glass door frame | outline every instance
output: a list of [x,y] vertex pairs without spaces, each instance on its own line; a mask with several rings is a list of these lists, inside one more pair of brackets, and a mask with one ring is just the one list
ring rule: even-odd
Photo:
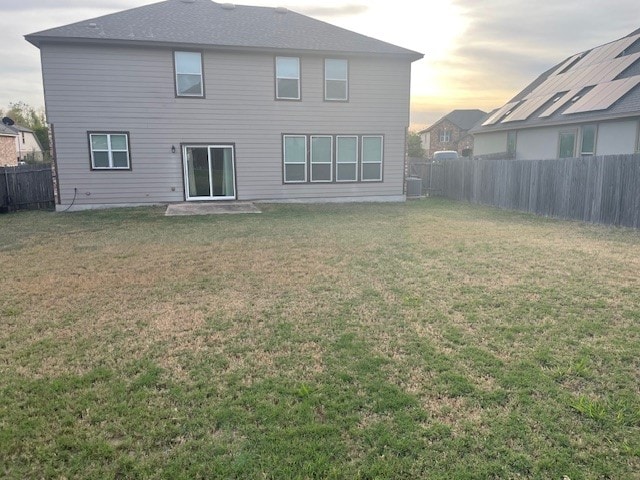
[[[237,200],[237,187],[235,165],[235,144],[231,143],[185,143],[181,144],[183,171],[184,196],[186,201],[214,201]],[[189,178],[187,156],[187,148],[206,148],[209,168],[209,191],[211,195],[207,196],[201,196],[191,197],[189,194]],[[212,195],[213,191],[213,174],[211,149],[224,149],[228,147],[231,151],[231,166],[233,178],[233,196],[218,196]]]

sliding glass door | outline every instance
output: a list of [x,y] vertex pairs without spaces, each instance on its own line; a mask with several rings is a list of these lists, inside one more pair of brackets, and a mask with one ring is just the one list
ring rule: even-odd
[[188,145],[183,147],[184,171],[186,200],[228,200],[236,198],[235,183],[234,145]]

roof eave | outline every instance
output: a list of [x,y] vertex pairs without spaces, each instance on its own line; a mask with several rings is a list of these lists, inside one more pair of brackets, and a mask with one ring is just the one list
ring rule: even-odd
[[101,39],[91,38],[47,36],[31,34],[23,37],[30,43],[38,48],[47,43],[63,43],[95,45],[136,46],[164,48],[194,48],[226,51],[259,52],[265,53],[270,52],[288,53],[303,52],[321,55],[326,54],[336,54],[349,56],[400,58],[405,58],[413,62],[423,58],[424,54],[410,50],[395,53],[387,52],[378,52],[331,50],[299,49],[268,47],[208,44],[169,42],[150,40]]
[[517,122],[513,122],[509,125],[501,125],[496,127],[474,128],[468,132],[472,134],[477,134],[501,132],[512,130],[519,130],[557,126],[568,125],[575,125],[589,123],[596,121],[606,121],[636,117],[640,117],[640,111],[625,112],[627,113],[593,115],[587,118],[573,119],[567,117],[567,120],[563,119],[526,125],[518,125]]

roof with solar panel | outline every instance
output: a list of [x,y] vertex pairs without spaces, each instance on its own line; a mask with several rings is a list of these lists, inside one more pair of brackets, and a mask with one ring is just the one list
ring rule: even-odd
[[503,106],[494,111],[480,124],[472,129],[472,133],[477,133],[530,127],[576,123],[640,115],[640,29],[620,39],[571,56],[541,75],[531,84]]

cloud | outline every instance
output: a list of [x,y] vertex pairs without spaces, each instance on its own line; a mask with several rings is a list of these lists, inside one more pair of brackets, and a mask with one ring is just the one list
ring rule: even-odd
[[[455,108],[478,108],[488,111],[505,103],[544,72],[571,55],[623,37],[638,28],[637,20],[640,16],[640,4],[635,0],[618,0],[607,2],[599,0],[542,0],[535,2],[520,0],[451,0],[464,20],[464,27],[445,57],[432,59],[429,65],[440,91],[426,93],[420,92],[412,98],[412,124],[418,126],[429,124]],[[414,64],[414,71],[423,67]]]
[[357,15],[364,13],[370,8],[365,5],[353,4],[344,4],[346,5],[332,6],[292,6],[290,10],[306,15],[320,17],[333,17],[331,18]]
[[598,0],[576,0],[529,2],[515,2],[507,0],[486,0],[480,3],[473,0],[454,0],[469,20],[469,27],[460,40],[454,55],[458,62],[476,67],[479,63],[492,66],[484,71],[484,76],[493,75],[497,72],[519,80],[523,75],[531,81],[538,75],[570,55],[622,37],[637,28],[636,23],[640,9],[636,0],[620,0],[613,2],[602,2]]
[[130,7],[137,6],[146,3],[152,3],[153,0],[136,2],[136,5],[132,5],[132,2],[124,0],[106,0],[92,4],[86,0],[58,0],[54,1],[48,0],[22,0],[18,1],[9,1],[3,2],[1,9],[4,11],[27,11],[58,10],[80,10],[87,12],[94,10],[98,11],[124,9]]

